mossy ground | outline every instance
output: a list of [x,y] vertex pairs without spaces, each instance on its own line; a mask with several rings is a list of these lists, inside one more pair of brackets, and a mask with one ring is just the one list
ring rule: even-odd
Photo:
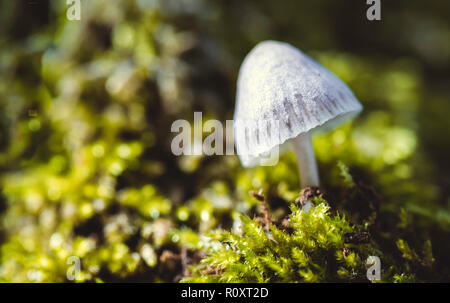
[[[40,1],[32,12],[24,1],[4,1],[0,3],[0,277],[1,282],[67,282],[68,257],[78,256],[82,267],[76,281],[134,281],[157,282],[188,281],[367,281],[365,261],[370,254],[382,258],[382,281],[450,281],[449,137],[444,134],[450,127],[448,72],[450,64],[448,46],[448,9],[433,7],[422,1],[396,1],[398,7],[386,6],[382,24],[369,24],[364,18],[365,7],[328,0],[310,2],[293,0],[285,1],[194,1],[179,6],[177,1],[90,1],[79,22],[69,22],[65,16],[65,1]],[[237,72],[245,54],[258,42],[267,39],[284,40],[302,49],[345,81],[365,107],[358,119],[328,133],[317,134],[313,137],[322,183],[321,187],[328,195],[314,199],[316,206],[306,214],[294,203],[300,192],[295,156],[288,151],[275,167],[242,168],[237,157],[175,156],[170,151],[171,123],[177,119],[193,120],[193,111],[203,111],[203,122],[210,118],[222,120],[232,119]],[[370,233],[369,243],[345,243],[349,233]],[[261,189],[269,212],[265,212],[249,191]],[[261,212],[270,215],[270,224],[261,225]],[[283,228],[283,220],[290,219],[289,229]],[[428,41],[426,50],[416,41]]]
[[[342,185],[350,192],[349,196],[352,201],[363,205],[367,210],[367,216],[360,224],[352,222],[336,209],[331,208],[329,204],[317,190],[304,189],[298,198],[290,204],[289,215],[276,221],[271,220],[266,202],[261,194],[253,194],[261,203],[260,214],[252,219],[246,216],[240,216],[241,226],[231,231],[221,230],[214,231],[201,241],[200,246],[208,255],[198,265],[193,267],[183,282],[363,282],[367,282],[367,270],[372,265],[368,260],[371,255],[380,258],[383,270],[382,275],[376,282],[413,282],[431,278],[434,260],[430,240],[426,240],[420,257],[403,239],[398,239],[396,243],[401,256],[394,252],[382,252],[385,248],[376,241],[382,237],[378,218],[380,197],[372,188],[365,185],[356,185],[344,164],[340,161],[339,166],[341,171]],[[314,206],[308,210],[302,209],[302,200],[311,202]]]

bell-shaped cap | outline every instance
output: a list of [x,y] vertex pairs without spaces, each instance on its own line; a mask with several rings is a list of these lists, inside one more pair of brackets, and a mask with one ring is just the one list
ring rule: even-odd
[[352,118],[362,110],[362,106],[345,83],[321,65],[290,44],[274,41],[265,41],[260,43],[247,55],[242,64],[238,75],[236,104],[234,117],[235,125],[235,140],[237,152],[244,167],[253,166],[259,162],[259,157],[288,140],[296,137],[301,133],[323,129],[329,129]]

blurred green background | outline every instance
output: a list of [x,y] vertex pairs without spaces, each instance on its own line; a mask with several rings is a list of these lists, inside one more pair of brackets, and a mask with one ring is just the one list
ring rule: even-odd
[[[313,139],[325,190],[337,189],[338,161],[345,163],[354,177],[374,186],[382,197],[380,212],[380,231],[375,236],[383,251],[387,251],[406,272],[415,267],[414,260],[405,260],[394,243],[404,238],[412,248],[421,251],[425,240],[430,238],[435,262],[431,271],[417,274],[418,281],[450,281],[450,135],[450,2],[444,0],[418,1],[382,1],[381,21],[367,21],[365,1],[231,0],[82,0],[81,21],[68,21],[66,17],[67,4],[64,0],[14,1],[0,0],[0,281],[67,281],[67,257],[81,257],[82,269],[77,281],[178,281],[187,271],[181,260],[183,255],[195,254],[203,234],[215,228],[230,228],[239,223],[239,213],[254,213],[255,203],[248,197],[247,190],[263,188],[270,198],[270,206],[275,216],[282,216],[300,190],[294,155],[287,153],[275,168],[242,169],[237,157],[173,156],[170,149],[172,122],[178,119],[193,120],[193,111],[203,111],[203,118],[233,119],[235,84],[240,63],[254,45],[268,39],[289,42],[320,62],[347,83],[364,106],[364,112],[352,123]],[[359,221],[358,206],[340,204],[338,196],[331,199],[354,220]]]

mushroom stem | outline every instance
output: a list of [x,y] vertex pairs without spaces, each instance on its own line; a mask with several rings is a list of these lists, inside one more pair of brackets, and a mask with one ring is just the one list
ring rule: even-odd
[[299,134],[296,138],[291,139],[293,144],[294,150],[297,157],[298,165],[300,176],[301,184],[301,188],[312,186],[319,187],[319,176],[314,152],[311,139],[309,132]]

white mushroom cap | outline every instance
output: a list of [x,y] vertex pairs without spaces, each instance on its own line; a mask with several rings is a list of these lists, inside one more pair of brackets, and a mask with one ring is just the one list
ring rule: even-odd
[[236,148],[241,161],[244,167],[250,167],[258,163],[259,157],[288,140],[296,137],[300,134],[314,130],[333,127],[354,117],[362,110],[362,106],[348,87],[339,78],[315,61],[290,44],[274,41],[265,41],[258,44],[245,58],[238,75],[236,106],[234,115]]

